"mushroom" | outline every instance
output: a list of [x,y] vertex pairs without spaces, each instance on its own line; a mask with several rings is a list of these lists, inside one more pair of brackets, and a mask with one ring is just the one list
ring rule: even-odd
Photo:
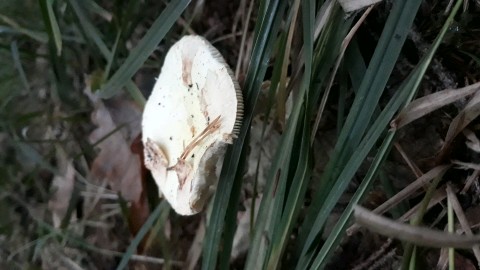
[[192,215],[200,212],[215,189],[217,184],[227,144],[231,143],[238,133],[243,115],[243,102],[240,88],[231,70],[219,52],[206,40],[199,36],[185,36],[172,46],[166,56],[163,67],[152,92],[145,106],[142,122],[142,139],[144,146],[145,165],[151,172],[160,191],[179,215]]

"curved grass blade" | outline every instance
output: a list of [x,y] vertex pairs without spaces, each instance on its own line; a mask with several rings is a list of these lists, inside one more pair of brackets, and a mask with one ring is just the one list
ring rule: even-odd
[[[80,24],[85,34],[89,39],[93,41],[107,62],[107,64],[104,73],[106,77],[110,73],[110,69],[114,59],[116,50],[120,35],[120,31],[118,34],[114,45],[111,52],[106,45],[102,39],[101,34],[94,26],[81,4],[77,2],[79,0],[68,0],[74,12],[78,18]],[[135,84],[130,80],[125,83],[125,86],[127,91],[135,101],[139,105],[143,108],[146,102],[145,98],[141,92]]]
[[[312,1],[303,1],[302,6],[303,13],[304,51],[303,57],[305,62],[304,73],[299,90],[290,114],[287,125],[274,157],[268,178],[268,181],[260,207],[256,224],[255,223],[254,233],[251,246],[247,258],[246,269],[265,269],[277,265],[279,257],[283,248],[282,238],[276,238],[277,247],[273,256],[269,263],[269,256],[272,250],[272,243],[268,243],[275,237],[275,230],[281,231],[288,230],[292,220],[287,218],[283,226],[279,225],[281,221],[282,210],[284,205],[284,199],[287,192],[286,186],[288,181],[294,181],[291,174],[295,175],[294,166],[288,166],[292,163],[297,164],[291,158],[293,153],[299,151],[293,148],[298,127],[299,129],[298,121],[302,119],[301,115],[306,113],[305,104],[307,100],[312,71],[313,49],[313,32],[314,18],[313,13],[315,9]],[[307,175],[303,174],[301,169],[298,173],[306,177]],[[298,193],[299,197],[294,198],[302,199]],[[301,156],[298,160],[302,160]]]
[[[66,63],[64,55],[59,50],[58,45],[58,39],[62,39],[58,30],[58,34],[55,29],[58,25],[56,19],[52,19],[53,11],[49,11],[52,7],[53,3],[49,0],[41,0],[39,1],[42,18],[49,37],[48,42],[49,58],[53,72],[55,76],[56,81],[54,90],[56,90],[59,98],[66,106],[75,108],[76,104],[71,95],[71,89],[73,88],[71,79],[67,73]],[[55,24],[54,26],[52,22]]]
[[137,46],[132,50],[127,58],[117,71],[113,75],[109,80],[100,90],[98,94],[103,98],[108,98],[118,93],[133,76],[148,58],[158,45],[159,42],[161,41],[190,2],[190,0],[179,0],[177,1],[171,1],[152,25],[145,35],[139,42]]
[[[294,141],[295,137],[295,133],[289,131],[293,129],[297,129],[297,121],[303,119],[304,125],[299,126],[304,129],[297,132],[304,135],[300,138],[301,146],[298,158],[299,162],[294,176],[292,185],[287,193],[287,204],[285,204],[285,208],[281,213],[281,219],[279,223],[273,224],[272,233],[272,243],[269,247],[269,252],[266,263],[267,269],[274,269],[278,267],[280,263],[281,255],[285,247],[288,233],[291,229],[296,218],[297,211],[303,200],[306,189],[311,173],[311,169],[308,163],[310,158],[309,139],[309,133],[311,130],[308,119],[308,98],[311,94],[310,87],[312,81],[314,46],[315,1],[302,1],[302,18],[304,45],[304,56],[305,62],[303,80],[297,101],[289,119],[293,120],[298,119],[289,125],[286,134],[286,141]],[[276,199],[279,203],[280,208],[284,203],[282,197]],[[294,150],[292,144],[292,153]]]
[[[406,101],[404,104],[406,104],[412,100],[427,68],[430,63],[437,48],[443,38],[445,31],[441,31],[439,35],[429,51],[400,88],[400,92],[404,94],[399,98],[393,97],[390,102],[396,103]],[[349,218],[351,215],[352,205],[351,203],[342,216],[337,227],[327,240],[326,244],[321,249],[314,263],[314,268],[317,269],[325,266],[325,258],[335,249],[331,247],[339,240]],[[386,124],[386,121],[392,117],[392,113],[396,111],[399,107],[395,106],[391,108],[387,105],[388,110],[387,114],[382,113],[368,133],[372,133],[376,128],[378,121],[382,122],[380,126],[384,128]],[[383,160],[384,156],[391,145],[395,132],[391,131],[385,139],[380,151],[381,155],[377,155],[376,160]],[[379,165],[374,162],[361,186],[362,189],[366,187],[371,180],[371,176],[375,175]],[[375,132],[371,135],[367,134],[366,138],[375,142],[378,138],[376,134],[380,134]],[[348,162],[346,168],[355,168],[354,171],[356,171],[358,167],[350,162]],[[339,179],[352,178],[353,174],[350,176],[345,176],[343,172],[339,177]],[[356,196],[359,191],[355,194],[354,200],[358,200],[364,192],[359,189],[362,192]],[[369,152],[365,152],[365,154],[354,153],[354,156],[363,156],[364,159]],[[340,186],[338,182],[334,186]],[[447,20],[446,25],[449,25]],[[377,131],[381,132],[381,129]]]
[[87,8],[92,12],[103,18],[103,19],[107,21],[111,21],[113,16],[111,13],[102,7],[93,0],[86,0],[85,3]]
[[312,269],[321,269],[325,267],[328,260],[338,246],[347,227],[352,214],[353,208],[360,200],[366,192],[371,186],[376,175],[380,167],[390,151],[392,141],[394,137],[394,132],[390,132],[382,144],[367,174],[348,204],[334,228],[320,250],[312,265]]
[[92,40],[104,57],[105,59],[109,59],[111,56],[111,52],[101,38],[101,34],[98,30],[93,24],[91,20],[87,15],[87,13],[82,4],[78,2],[80,0],[68,0],[69,3],[78,19],[78,23],[79,22],[85,34]]
[[49,20],[49,33],[51,30],[51,35],[52,35],[57,52],[57,55],[61,55],[62,49],[62,39],[59,26],[54,12],[53,9],[53,4],[54,0],[46,0],[46,4],[47,12]]
[[311,167],[311,160],[309,140],[310,131],[308,118],[306,117],[305,110],[302,111],[304,122],[301,128],[303,133],[300,144],[300,150],[297,168],[290,187],[287,193],[287,198],[285,202],[285,206],[282,212],[280,223],[277,223],[273,231],[273,237],[271,246],[271,250],[269,255],[266,269],[278,269],[281,262],[281,258],[286,246],[288,238],[298,216],[298,212],[303,203],[303,199],[305,195],[312,172]]
[[[262,5],[266,7],[266,11],[262,17],[258,19],[260,25],[257,29],[255,41],[249,68],[247,74],[244,93],[245,97],[245,111],[244,120],[238,136],[233,145],[227,149],[216,193],[213,202],[213,211],[206,232],[205,240],[203,248],[202,269],[216,269],[219,248],[224,228],[227,210],[230,200],[238,198],[232,191],[239,192],[239,190],[233,190],[234,182],[241,181],[243,173],[239,166],[241,156],[245,154],[246,148],[243,147],[247,142],[246,138],[249,131],[251,122],[253,118],[253,110],[257,102],[261,86],[268,64],[273,47],[276,35],[280,26],[281,18],[287,2],[276,0],[268,2],[268,6]],[[230,245],[233,243],[228,243],[224,242],[224,245]],[[227,224],[233,224],[230,220]],[[229,254],[223,254],[223,256],[229,256]],[[227,218],[235,218],[231,216]]]
[[42,14],[49,39],[55,47],[57,54],[55,55],[59,56],[61,55],[62,45],[62,39],[60,31],[56,17],[52,7],[53,3],[53,0],[40,0],[39,2]]
[[11,44],[11,52],[14,64],[19,74],[20,79],[26,89],[30,92],[30,84],[27,79],[25,71],[24,71],[22,63],[20,59],[20,55],[18,49],[17,43],[18,42],[14,41]]
[[345,168],[346,163],[352,156],[353,151],[357,148],[369,125],[374,111],[405,40],[421,1],[417,0],[395,2],[379,42],[348,116],[345,124],[339,137],[332,156],[321,179],[319,193],[313,201],[299,235],[299,241],[303,246],[298,267],[306,266],[311,259],[315,249],[313,245],[321,231],[328,215],[340,196],[344,189],[332,189],[334,182],[338,187],[347,185],[351,178],[338,178],[340,171],[336,168]]
[[0,20],[1,20],[5,23],[11,27],[1,26],[0,27],[0,33],[17,33],[22,34],[35,40],[38,42],[43,43],[47,43],[48,41],[48,34],[44,32],[37,31],[26,28],[21,26],[12,19],[2,14],[0,14]]

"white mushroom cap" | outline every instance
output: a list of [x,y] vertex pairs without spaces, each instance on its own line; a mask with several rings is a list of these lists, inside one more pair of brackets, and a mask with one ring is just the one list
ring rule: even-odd
[[143,141],[145,148],[145,165],[151,171],[160,191],[169,202],[174,210],[181,215],[190,215],[200,212],[216,186],[227,143],[231,143],[238,131],[243,113],[243,103],[240,89],[230,69],[220,54],[208,41],[198,36],[185,36],[171,47],[167,54],[159,77],[145,106],[142,123]]

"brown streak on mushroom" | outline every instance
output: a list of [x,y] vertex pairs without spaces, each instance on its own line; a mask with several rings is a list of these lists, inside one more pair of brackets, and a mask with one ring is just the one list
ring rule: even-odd
[[218,116],[215,120],[210,123],[200,134],[189,143],[180,157],[180,159],[181,159],[185,160],[186,158],[193,149],[202,141],[209,135],[219,129],[220,125],[220,117],[222,116]]
[[185,58],[183,58],[182,61],[182,79],[185,85],[188,87],[192,85],[191,72],[192,65],[192,61]]
[[190,130],[192,134],[192,138],[195,137],[196,130],[194,126],[192,125],[190,129]]
[[149,138],[147,138],[144,151],[145,159],[145,165],[149,170],[153,170],[160,165],[161,166],[167,167],[168,165],[168,160],[165,154],[159,145],[154,142]]
[[175,165],[167,168],[167,170],[174,170],[177,172],[177,176],[179,181],[179,188],[182,189],[184,184],[185,184],[186,180],[192,171],[192,166],[185,161],[191,151],[198,145],[208,136],[217,130],[220,126],[220,116],[219,116],[211,123],[195,138],[189,143],[182,154],[178,159]]

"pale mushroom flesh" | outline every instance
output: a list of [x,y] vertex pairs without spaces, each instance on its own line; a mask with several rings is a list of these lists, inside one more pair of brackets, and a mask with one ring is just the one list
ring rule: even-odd
[[182,215],[191,215],[200,212],[216,187],[227,143],[232,143],[240,128],[243,114],[243,105],[242,96],[239,86],[226,62],[217,50],[203,38],[198,36],[185,36],[171,47],[167,54],[160,74],[145,107],[142,122],[143,141],[145,150],[145,165],[151,171],[160,191],[176,212]]

